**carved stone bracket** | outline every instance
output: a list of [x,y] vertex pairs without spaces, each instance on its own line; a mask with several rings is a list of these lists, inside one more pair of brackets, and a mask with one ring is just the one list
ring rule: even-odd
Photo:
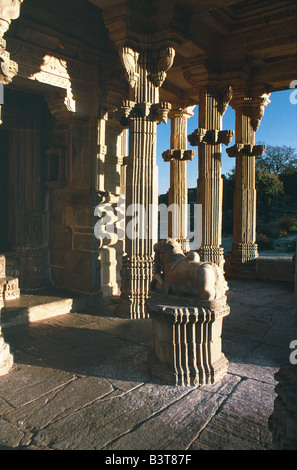
[[18,64],[10,59],[10,55],[8,51],[6,51],[6,42],[4,39],[0,39],[0,83],[1,83],[5,85],[10,83],[15,75],[17,74],[18,70]]
[[163,161],[168,162],[172,160],[183,161],[192,161],[195,155],[195,151],[193,150],[172,149],[170,149],[162,153]]
[[152,116],[154,121],[157,121],[158,124],[162,122],[166,124],[167,122],[168,115],[171,109],[171,107],[170,103],[165,102],[161,102],[156,104],[152,105],[151,109],[153,114],[153,116]]
[[240,156],[242,156],[257,157],[262,156],[265,151],[266,147],[265,145],[259,145],[243,144],[239,143],[241,144],[236,144],[228,149],[226,151],[229,157],[232,158]]
[[220,144],[227,145],[231,142],[234,136],[234,131],[232,130],[221,131],[217,130],[208,130],[200,128],[194,131],[193,133],[188,136],[188,140],[191,146],[196,146],[200,144],[216,145]]
[[121,118],[121,123],[124,127],[128,127],[129,123],[129,119],[131,119],[139,117],[148,118],[152,121],[156,121],[158,124],[162,122],[166,124],[167,122],[168,115],[171,109],[170,103],[164,102],[153,104],[148,102],[144,102],[136,103],[130,100],[126,100],[122,102],[122,107],[120,108]]
[[231,100],[233,95],[233,91],[231,86],[227,86],[227,87],[220,89],[219,93],[218,108],[219,111],[221,115],[224,115],[228,107],[229,103]]
[[[148,77],[155,87],[161,87],[165,80],[167,75],[166,73],[171,67],[173,63],[175,55],[175,51],[171,46],[166,48],[157,50],[150,51],[150,61],[146,64],[148,69]],[[131,88],[135,88],[140,78],[139,68],[140,52],[134,50],[126,46],[120,49],[120,57],[123,65],[126,71],[126,76]]]
[[134,88],[139,78],[139,73],[136,71],[139,54],[138,52],[131,49],[131,48],[124,46],[126,47],[121,48],[120,53],[120,57],[123,65],[126,71],[127,79],[132,89],[133,88]]
[[11,21],[18,18],[20,13],[20,8],[23,1],[24,0],[1,0],[0,5],[0,37],[2,38],[4,34],[9,28]]
[[156,87],[161,87],[163,84],[167,76],[166,72],[172,67],[175,55],[175,49],[169,47],[161,50],[153,51],[152,56],[152,67],[153,71],[149,74],[149,78]]
[[243,114],[249,117],[251,126],[254,132],[258,130],[265,111],[266,106],[270,103],[270,93],[262,93],[255,97],[254,95],[250,97],[245,90],[237,90],[234,94],[231,104],[234,109],[241,109]]
[[270,102],[269,98],[270,94],[265,94],[260,97],[256,99],[253,99],[251,106],[250,117],[251,115],[251,125],[253,129],[256,133],[259,127],[265,111],[265,108]]

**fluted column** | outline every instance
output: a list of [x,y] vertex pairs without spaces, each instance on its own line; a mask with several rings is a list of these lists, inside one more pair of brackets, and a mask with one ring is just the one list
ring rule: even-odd
[[235,110],[236,115],[235,134],[235,145],[227,150],[228,156],[236,158],[236,184],[234,194],[233,239],[233,245],[228,270],[228,275],[250,276],[252,267],[250,262],[258,257],[258,247],[256,243],[256,205],[255,162],[256,157],[262,155],[266,146],[259,145],[255,145],[255,135],[261,121],[264,111],[265,106],[269,103],[269,95],[265,94],[256,98],[247,96],[246,94],[241,93],[235,94],[231,103]]
[[163,50],[147,50],[135,51],[125,46],[121,51],[121,56],[130,86],[131,99],[124,102],[122,110],[123,114],[122,122],[129,127],[129,156],[126,160],[127,165],[126,176],[126,233],[125,246],[126,254],[123,258],[121,291],[123,300],[128,307],[130,318],[135,319],[146,317],[145,302],[149,295],[149,290],[154,271],[154,256],[153,247],[157,240],[157,231],[158,181],[156,159],[157,122],[166,121],[170,105],[166,103],[159,103],[159,89],[166,77],[166,71],[173,65],[174,51],[171,47]]
[[190,250],[188,236],[188,198],[187,175],[187,161],[192,160],[196,151],[191,150],[187,150],[187,122],[189,118],[193,116],[193,107],[184,108],[176,107],[170,111],[169,116],[171,123],[171,130],[170,149],[162,154],[164,161],[170,161],[170,184],[168,202],[169,211],[168,214],[168,237],[177,239],[185,253]]
[[233,137],[233,131],[222,131],[222,117],[227,108],[231,95],[232,91],[230,87],[222,88],[214,83],[205,86],[201,86],[199,97],[199,127],[194,133],[189,136],[189,141],[191,145],[198,145],[198,204],[202,204],[202,244],[199,250],[201,261],[205,261],[214,262],[224,270],[224,251],[221,246],[222,238],[222,209],[223,183],[221,173],[221,158],[222,144],[228,145]]

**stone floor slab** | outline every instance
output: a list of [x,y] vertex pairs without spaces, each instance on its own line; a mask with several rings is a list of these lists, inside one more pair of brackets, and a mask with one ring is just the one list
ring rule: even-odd
[[187,450],[191,452],[203,449],[262,450],[271,449],[271,435],[268,424],[273,409],[275,380],[274,375],[283,362],[289,359],[290,326],[293,296],[290,287],[263,282],[229,281],[228,299],[230,312],[223,325],[223,350],[229,362],[228,374],[218,383],[194,388],[173,387],[150,376],[147,358],[153,347],[153,337],[150,319],[136,321],[117,317],[99,307],[89,310],[59,315],[32,323],[12,326],[3,329],[4,336],[14,356],[14,365],[8,374],[0,378],[0,449],[52,450],[57,449],[102,449],[114,452],[121,450]]

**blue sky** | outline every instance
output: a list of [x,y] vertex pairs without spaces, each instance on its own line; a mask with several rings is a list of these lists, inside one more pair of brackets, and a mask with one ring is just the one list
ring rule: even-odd
[[[264,116],[256,136],[256,143],[261,143],[274,146],[286,146],[295,148],[297,151],[297,105],[290,102],[290,96],[292,89],[280,92],[273,92],[270,97],[271,103],[266,107]],[[162,156],[162,152],[170,148],[170,119],[166,125],[161,123],[158,127],[157,144],[157,164],[159,168],[159,194],[166,193],[169,187],[170,169],[170,164],[163,161]],[[194,147],[196,153],[192,162],[188,162],[188,188],[196,187],[198,174],[198,166],[197,147]],[[223,130],[235,130],[235,111],[229,106],[223,118]],[[235,167],[235,160],[228,157],[223,146],[222,157],[222,173],[227,174]],[[188,120],[188,134],[192,133],[198,126],[198,107],[196,107],[194,116]],[[189,144],[188,149],[193,149]],[[234,144],[234,138],[233,140],[230,145]]]

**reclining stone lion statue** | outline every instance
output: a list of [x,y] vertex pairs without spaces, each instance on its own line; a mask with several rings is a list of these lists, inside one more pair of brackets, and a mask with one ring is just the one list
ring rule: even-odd
[[207,262],[200,262],[200,258],[198,252],[190,251],[187,256],[184,254],[179,243],[175,240],[169,238],[154,245],[156,268],[156,273],[152,282],[152,290],[164,294],[178,296],[185,296],[197,298],[208,301],[223,298],[228,290],[228,285],[225,280],[223,272],[215,263]]

